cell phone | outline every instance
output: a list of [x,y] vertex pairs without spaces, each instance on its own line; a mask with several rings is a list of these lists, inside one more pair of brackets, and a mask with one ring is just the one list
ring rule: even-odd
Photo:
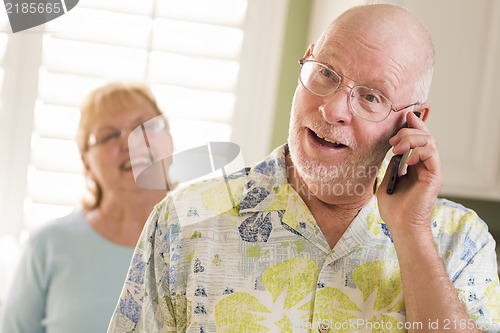
[[[395,192],[396,186],[401,175],[406,162],[406,160],[411,153],[411,149],[404,154],[396,155],[389,180],[389,183],[387,187],[387,192],[388,194],[392,194]],[[420,119],[420,112],[413,112],[417,115]],[[407,123],[403,128],[408,127]]]

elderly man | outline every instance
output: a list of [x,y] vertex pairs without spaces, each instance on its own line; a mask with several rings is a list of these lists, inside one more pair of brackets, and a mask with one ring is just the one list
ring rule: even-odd
[[[144,332],[279,332],[338,331],[347,332],[404,331],[497,332],[500,328],[500,287],[496,271],[495,242],[475,213],[461,206],[437,197],[442,179],[439,156],[435,141],[422,122],[429,116],[430,105],[425,102],[431,81],[434,55],[430,38],[418,21],[404,9],[390,5],[370,5],[351,9],[335,20],[326,30],[316,44],[310,46],[300,64],[299,82],[293,101],[288,145],[278,148],[262,163],[222,179],[206,181],[172,193],[152,213],[138,244],[120,300],[110,326],[109,332],[137,331]],[[399,179],[394,195],[386,192],[392,161],[387,168],[384,158],[390,147],[396,155],[412,149],[406,173]]]

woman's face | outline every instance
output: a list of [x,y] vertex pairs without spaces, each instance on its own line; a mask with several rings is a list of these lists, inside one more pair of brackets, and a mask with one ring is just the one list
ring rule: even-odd
[[[136,96],[129,98],[115,106],[106,109],[93,118],[89,128],[91,146],[82,156],[85,167],[91,178],[100,185],[104,196],[111,192],[119,194],[143,190],[134,181],[133,168],[136,173],[151,163],[149,152],[156,156],[163,155],[167,156],[171,155],[173,150],[171,137],[166,129],[151,135],[147,125],[144,127],[148,133],[148,143],[150,150],[146,147],[144,141],[128,140],[130,133],[141,124],[150,124],[155,121],[147,121],[159,116],[152,105],[142,97]],[[130,155],[130,151],[135,152]]]

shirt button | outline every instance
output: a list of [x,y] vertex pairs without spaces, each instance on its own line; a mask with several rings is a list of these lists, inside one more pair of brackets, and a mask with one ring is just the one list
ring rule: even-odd
[[329,325],[322,323],[318,325],[318,331],[322,333],[326,333],[330,331]]

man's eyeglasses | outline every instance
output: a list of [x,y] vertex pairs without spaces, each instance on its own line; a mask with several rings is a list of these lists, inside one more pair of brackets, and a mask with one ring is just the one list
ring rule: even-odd
[[[88,147],[91,147],[101,145],[115,145],[119,143],[122,139],[126,137],[129,131],[131,132],[133,129],[124,128],[108,127],[104,127],[90,134],[88,143]],[[157,116],[143,123],[144,129],[148,134],[158,134],[164,131],[168,131],[167,121],[161,116]]]
[[313,60],[305,60],[305,58],[298,61],[301,65],[299,79],[301,83],[307,90],[316,95],[325,97],[332,94],[338,90],[343,84],[351,90],[348,97],[349,105],[354,114],[366,120],[374,122],[380,122],[386,119],[389,115],[391,111],[397,112],[402,110],[419,104],[419,102],[414,103],[398,109],[393,108],[392,103],[380,91],[360,85],[350,86],[342,83],[344,76],[338,73],[334,70],[326,65]]

